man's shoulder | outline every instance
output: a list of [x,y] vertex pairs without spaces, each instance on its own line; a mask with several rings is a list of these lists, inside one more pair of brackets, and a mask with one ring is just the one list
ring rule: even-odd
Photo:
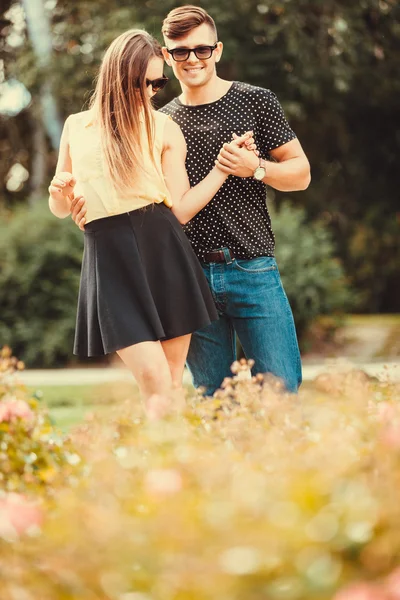
[[244,82],[236,81],[235,84],[235,91],[248,98],[254,100],[259,99],[264,100],[268,100],[276,96],[270,89],[250,84]]
[[171,116],[178,110],[179,106],[177,102],[176,103],[176,98],[172,99],[172,100],[162,107],[158,109],[158,112],[166,114],[166,115]]

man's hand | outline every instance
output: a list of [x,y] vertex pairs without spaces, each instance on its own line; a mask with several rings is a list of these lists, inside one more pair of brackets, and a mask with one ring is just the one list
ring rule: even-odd
[[72,199],[71,204],[70,210],[72,219],[79,228],[83,231],[86,221],[85,214],[86,216],[85,200],[83,196],[77,196]]
[[72,197],[74,187],[76,183],[76,180],[70,172],[57,172],[53,178],[48,189],[49,193],[54,200],[59,200]]
[[238,137],[236,136],[232,143],[224,144],[215,163],[218,168],[225,173],[245,178],[246,177],[252,177],[259,164],[258,151],[254,150],[254,139],[251,138],[252,142],[253,143],[246,145],[246,140],[242,141],[244,136]]

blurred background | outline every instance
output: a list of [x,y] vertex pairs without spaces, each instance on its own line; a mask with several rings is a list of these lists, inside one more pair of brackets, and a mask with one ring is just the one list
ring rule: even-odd
[[[295,317],[304,356],[340,355],[352,341],[354,356],[368,354],[368,358],[400,356],[399,200],[400,112],[400,3],[396,0],[205,0],[200,4],[214,17],[225,48],[218,75],[272,89],[276,93],[311,162],[313,180],[308,190],[292,194],[268,192],[277,244],[277,256]],[[0,346],[8,343],[28,367],[53,367],[71,364],[76,302],[82,249],[82,234],[69,219],[61,222],[48,212],[47,188],[54,172],[60,135],[65,117],[86,107],[104,49],[119,34],[130,27],[142,27],[160,39],[161,22],[169,10],[186,2],[147,0],[0,0]],[[174,80],[156,100],[159,107],[179,93],[178,83]],[[360,328],[370,332],[360,338]]]

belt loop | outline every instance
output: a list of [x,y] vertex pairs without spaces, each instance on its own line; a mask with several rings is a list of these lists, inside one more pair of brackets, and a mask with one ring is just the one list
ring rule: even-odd
[[225,260],[225,261],[228,265],[231,264],[232,264],[232,260],[229,249],[227,248],[222,248]]

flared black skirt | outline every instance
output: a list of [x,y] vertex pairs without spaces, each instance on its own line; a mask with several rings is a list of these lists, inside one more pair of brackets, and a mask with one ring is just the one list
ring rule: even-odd
[[83,357],[104,355],[140,342],[172,339],[190,333],[207,325],[218,317],[208,284],[199,262],[178,220],[164,204],[157,204],[123,214],[92,221],[85,228],[84,250],[78,304],[74,353]]

